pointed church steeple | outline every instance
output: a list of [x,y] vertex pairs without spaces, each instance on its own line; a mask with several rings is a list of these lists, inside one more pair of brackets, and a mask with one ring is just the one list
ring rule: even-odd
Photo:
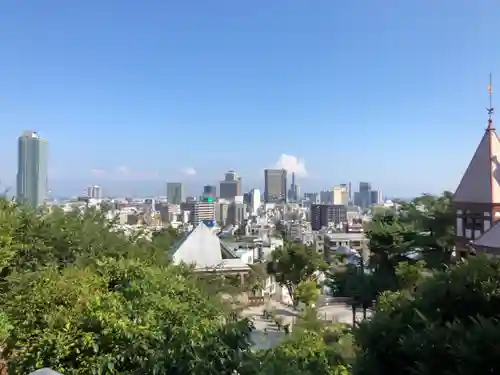
[[453,202],[456,210],[457,218],[456,228],[457,250],[465,249],[468,242],[478,239],[500,218],[500,140],[493,125],[492,86],[490,73],[490,82],[488,87],[489,95],[489,106],[486,110],[488,114],[488,124],[481,140],[453,196]]
[[457,188],[453,198],[453,202],[472,203],[484,203],[491,204],[500,203],[500,141],[493,124],[493,119],[494,109],[492,106],[492,96],[491,73],[490,76],[490,83],[488,88],[490,101],[490,106],[486,109],[488,114],[488,123],[483,136],[468,167],[465,172]]

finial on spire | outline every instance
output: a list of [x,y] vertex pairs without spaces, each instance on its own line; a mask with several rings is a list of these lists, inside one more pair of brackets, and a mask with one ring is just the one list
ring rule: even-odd
[[492,86],[492,75],[490,72],[489,77],[489,83],[488,87],[489,97],[489,106],[486,110],[488,114],[489,118],[488,119],[488,129],[493,129],[493,119],[494,109],[492,103],[492,95],[493,91]]
[[486,109],[489,116],[489,120],[492,120],[492,117],[494,113],[494,109],[492,105],[492,92],[493,94],[492,85],[492,75],[490,72],[489,79],[488,91],[489,93],[489,107],[487,108]]

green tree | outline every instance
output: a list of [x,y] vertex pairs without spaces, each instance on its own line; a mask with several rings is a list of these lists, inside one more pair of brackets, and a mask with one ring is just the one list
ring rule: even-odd
[[441,269],[451,264],[454,242],[454,216],[452,208],[452,194],[448,191],[439,196],[435,196],[427,194],[416,198],[407,203],[401,203],[397,211],[375,215],[371,223],[367,225],[366,230],[371,253],[370,266],[374,273],[376,279],[378,291],[382,292],[386,290],[397,290],[399,286],[396,271],[397,265],[401,262],[412,264],[417,260],[424,260],[426,268]]
[[152,239],[152,243],[156,246],[164,250],[170,250],[173,245],[174,245],[181,235],[179,231],[175,228],[170,226],[157,231],[153,232]]
[[403,262],[399,263],[396,267],[396,277],[397,275],[399,289],[414,289],[426,276],[431,274],[425,269],[425,261],[418,261],[416,262]]
[[320,287],[316,279],[310,279],[308,280],[304,280],[300,281],[296,288],[294,292],[295,293],[294,298],[297,302],[302,302],[306,307],[310,307],[314,305],[318,299],[320,292]]
[[[328,347],[321,334],[309,331],[305,331],[294,335],[282,344],[274,348],[259,354],[259,360],[252,363],[248,372],[244,372],[240,375],[252,374],[257,375],[272,375],[276,374],[299,375],[348,375],[349,373],[347,366],[333,362],[329,356]],[[255,363],[260,363],[256,367]]]
[[4,311],[0,311],[0,348],[4,346],[5,341],[8,337],[11,330],[13,328],[11,324],[7,315]]
[[378,287],[376,278],[370,270],[364,266],[361,260],[358,264],[347,264],[340,266],[336,265],[331,267],[329,271],[326,275],[326,285],[330,287],[333,296],[340,297],[348,297],[352,310],[353,325],[356,324],[356,313],[358,309],[362,309],[364,318],[367,316],[367,310],[371,308],[376,300],[378,293]]
[[361,308],[363,312],[363,319],[366,319],[368,309],[372,308],[373,304],[377,297],[377,287],[376,280],[373,274],[366,273],[362,267],[350,267],[346,280],[346,293],[351,299],[351,304],[353,316],[353,325],[356,324],[356,309]]
[[321,270],[325,270],[325,265],[321,257],[313,247],[295,243],[285,242],[284,246],[277,249],[272,253],[272,258],[268,265],[267,271],[270,275],[274,275],[277,282],[282,286],[286,287],[295,306],[298,302],[295,298],[295,291],[300,282],[309,280],[314,277],[315,272]]
[[261,290],[265,287],[265,283],[269,276],[267,272],[267,263],[255,263],[250,265],[251,271],[248,276],[248,278],[245,284],[246,289],[250,292],[256,293]]
[[67,375],[88,373],[127,374],[141,373],[148,374],[229,374],[241,367],[241,360],[249,351],[249,329],[247,320],[238,318],[224,309],[221,301],[208,295],[198,286],[197,277],[189,268],[171,265],[166,251],[148,240],[124,235],[102,212],[92,209],[67,213],[57,209],[35,211],[0,199],[0,296],[2,300],[0,319],[0,340],[4,340],[2,359],[8,360],[8,373],[29,373],[41,367],[50,367]]
[[370,224],[367,225],[366,234],[369,241],[369,246],[371,254],[369,267],[373,273],[376,280],[378,291],[397,290],[396,266],[400,262],[408,260],[408,254],[414,250],[416,235],[415,223],[404,221],[399,213],[387,212],[385,214],[374,216]]
[[[207,286],[201,287],[202,278],[189,267],[171,265],[166,249],[173,234],[165,231],[151,241],[137,236],[127,236],[119,231],[115,221],[107,219],[104,212],[91,208],[84,211],[64,212],[58,209],[34,210],[0,199],[0,296],[3,302],[0,317],[0,336],[3,359],[7,360],[9,374],[28,373],[42,367],[50,367],[67,375],[94,373],[119,374],[226,374],[257,375],[272,374],[277,363],[288,373],[344,374],[346,370],[335,347],[340,340],[331,345],[317,340],[314,335],[322,338],[322,332],[310,333],[306,330],[275,350],[254,353],[250,348],[248,321],[226,309],[219,296],[234,280],[214,277],[213,290],[207,294]],[[312,249],[295,244],[287,244],[281,256],[275,257],[272,269],[283,276],[282,286],[289,281],[292,293],[302,281],[304,286],[323,265],[320,256]],[[268,275],[257,267],[254,271],[256,282]]]
[[440,271],[419,282],[414,290],[408,289],[382,295],[375,313],[371,320],[361,325],[355,334],[359,350],[354,373],[361,375],[380,374],[392,369],[400,373],[423,374],[494,374],[500,372],[500,362],[498,358],[498,343],[500,339],[500,327],[498,316],[500,309],[500,260],[478,257]]
[[452,192],[445,191],[442,195],[438,196],[427,195],[417,198],[412,202],[414,207],[418,207],[416,216],[419,224],[419,235],[416,240],[416,245],[422,249],[423,260],[425,260],[427,267],[440,269],[452,262],[452,255],[454,247],[454,236],[455,216],[452,204]]
[[182,277],[175,266],[152,266],[138,260],[104,258],[98,261],[98,267],[68,267],[60,271],[53,266],[9,278],[10,287],[4,298],[3,307],[12,325],[3,355],[8,361],[9,373],[28,373],[42,367],[50,367],[67,375],[95,373],[120,374],[231,374],[239,368],[242,354],[249,349],[249,330],[247,321],[232,321],[230,317],[224,314],[217,304],[210,302],[189,278]]
[[48,265],[56,265],[61,268],[84,262],[91,263],[96,259],[107,256],[117,259],[123,257],[140,258],[152,264],[168,264],[168,255],[165,250],[157,247],[150,241],[125,236],[116,229],[116,222],[106,218],[105,212],[90,208],[83,213],[78,210],[66,213],[56,207],[49,211],[45,210],[32,210],[0,198],[0,266],[2,270],[0,277],[4,277],[15,271],[35,271]]

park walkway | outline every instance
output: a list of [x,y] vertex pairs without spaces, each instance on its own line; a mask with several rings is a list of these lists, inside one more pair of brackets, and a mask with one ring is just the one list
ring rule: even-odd
[[[287,324],[291,324],[293,331],[293,324],[299,315],[299,312],[284,304],[271,299],[266,305],[247,307],[242,311],[242,315],[251,319],[254,323],[255,329],[252,333],[252,340],[257,348],[262,349],[270,348],[282,342],[286,336],[283,329],[279,330],[277,325],[273,319],[264,319],[263,314],[265,309],[272,311],[275,316],[280,317],[283,325]],[[350,306],[344,302],[336,301],[330,298],[327,303],[318,308],[318,314],[320,319],[347,324],[352,324],[352,311]],[[363,319],[361,310],[356,312],[356,321],[360,322]]]
[[252,320],[256,329],[251,333],[251,338],[256,348],[261,349],[265,349],[276,346],[285,339],[286,335],[283,329],[279,330],[277,325],[273,319],[265,319],[263,316],[265,308],[266,309],[273,311],[274,315],[281,318],[283,324],[291,324],[298,313],[291,308],[279,302],[271,300],[265,305],[255,306],[246,308],[242,311],[242,315]]

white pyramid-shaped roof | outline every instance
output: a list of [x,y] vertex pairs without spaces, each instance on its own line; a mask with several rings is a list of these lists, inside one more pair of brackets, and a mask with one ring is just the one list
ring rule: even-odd
[[491,121],[484,134],[469,165],[464,174],[453,198],[453,202],[472,203],[500,203],[500,141]]
[[51,369],[47,368],[43,368],[43,369],[38,370],[30,374],[31,375],[62,375],[62,374]]
[[201,223],[190,232],[178,246],[176,250],[173,254],[173,260],[176,265],[182,262],[188,264],[195,264],[198,266],[214,266],[222,262],[221,245],[220,241],[216,234],[211,231],[204,223]]
[[248,266],[220,241],[217,235],[202,222],[179,243],[174,251],[172,256],[174,264],[186,263],[195,265],[197,269],[216,268],[232,268],[241,267],[246,269]]

